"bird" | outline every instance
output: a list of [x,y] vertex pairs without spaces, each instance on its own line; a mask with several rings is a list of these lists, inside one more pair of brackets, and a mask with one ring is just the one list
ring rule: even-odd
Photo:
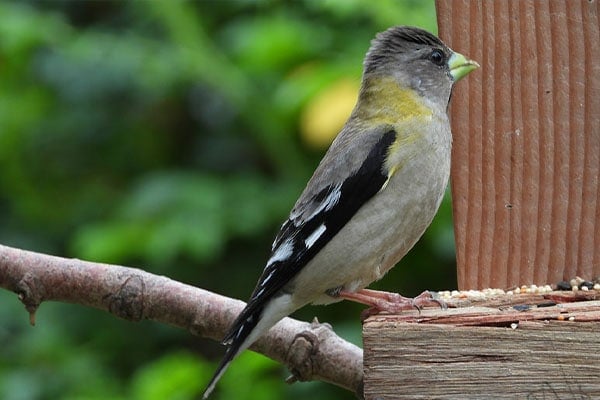
[[364,59],[362,79],[357,102],[347,121],[326,152],[275,238],[268,261],[246,305],[232,325],[223,340],[227,350],[202,397],[207,399],[232,360],[280,320],[307,304],[328,304],[347,299],[367,304],[377,311],[396,311],[423,305],[435,300],[428,291],[412,299],[397,294],[366,289],[368,285],[384,276],[415,244],[430,224],[440,205],[449,179],[452,136],[447,111],[454,84],[480,65],[452,50],[434,35],[420,28],[409,26],[395,26],[376,34]]

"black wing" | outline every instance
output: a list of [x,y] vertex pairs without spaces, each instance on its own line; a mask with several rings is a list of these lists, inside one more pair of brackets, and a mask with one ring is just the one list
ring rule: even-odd
[[253,292],[247,305],[235,322],[223,342],[227,343],[252,330],[260,318],[260,313],[267,301],[293,279],[301,270],[345,225],[360,208],[383,187],[388,178],[383,168],[389,148],[396,138],[396,131],[390,130],[382,136],[355,173],[339,184],[325,187],[312,198],[313,211],[301,218],[291,216],[283,225],[273,245],[272,254]]

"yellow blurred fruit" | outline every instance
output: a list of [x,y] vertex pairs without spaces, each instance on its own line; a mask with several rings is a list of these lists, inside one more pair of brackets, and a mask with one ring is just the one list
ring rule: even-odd
[[308,145],[316,149],[323,149],[328,147],[343,126],[350,114],[356,102],[360,85],[358,81],[352,80],[347,78],[343,78],[335,82],[326,88],[311,99],[305,107],[300,117],[300,130],[303,141]]

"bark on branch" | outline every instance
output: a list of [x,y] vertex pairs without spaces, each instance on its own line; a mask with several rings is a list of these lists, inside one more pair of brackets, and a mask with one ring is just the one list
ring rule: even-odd
[[[57,257],[13,248],[0,245],[0,286],[16,293],[30,314],[31,322],[34,323],[35,312],[43,301],[58,301],[85,305],[107,311],[121,318],[131,321],[151,320],[182,328],[197,336],[220,340],[244,305],[242,301],[232,299],[134,268]],[[350,390],[362,398],[362,349],[338,337],[329,326],[316,322],[308,323],[286,318],[279,323],[253,345],[251,349],[287,366],[293,373],[292,381],[322,380]]]

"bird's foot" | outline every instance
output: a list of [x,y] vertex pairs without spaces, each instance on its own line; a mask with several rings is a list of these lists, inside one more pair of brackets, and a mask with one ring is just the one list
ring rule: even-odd
[[380,312],[395,313],[399,313],[403,311],[416,309],[420,312],[423,307],[435,305],[443,309],[447,308],[446,303],[439,299],[435,298],[431,292],[426,291],[413,298],[404,297],[396,293],[366,289],[362,289],[355,292],[350,292],[342,290],[337,294],[338,297],[357,302],[370,306],[370,308],[364,311],[360,316],[363,321],[370,316],[379,314]]

